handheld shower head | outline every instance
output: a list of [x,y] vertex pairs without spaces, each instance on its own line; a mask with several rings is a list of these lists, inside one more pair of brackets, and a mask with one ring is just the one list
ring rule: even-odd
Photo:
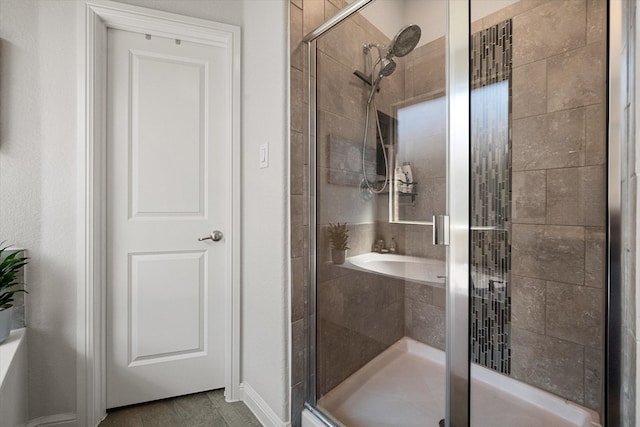
[[381,59],[379,77],[385,77],[391,75],[395,70],[397,65],[393,59],[388,56],[386,56]]
[[[374,97],[382,78],[389,76],[395,71],[397,65],[392,57],[402,57],[408,55],[417,45],[421,36],[421,29],[418,25],[412,24],[401,28],[395,36],[391,43],[390,47],[376,43],[363,44],[363,53],[371,60],[370,51],[374,47],[378,53],[378,57],[371,70],[371,77],[368,82],[373,87],[367,103],[371,103]],[[375,67],[379,67],[377,73]]]

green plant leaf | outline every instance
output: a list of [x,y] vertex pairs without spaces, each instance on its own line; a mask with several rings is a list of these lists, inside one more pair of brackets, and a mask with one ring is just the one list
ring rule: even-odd
[[329,235],[330,240],[332,249],[340,250],[344,250],[349,249],[348,245],[349,231],[346,223],[338,223],[334,224],[330,223],[327,230]]
[[24,284],[19,282],[17,278],[22,268],[28,264],[29,258],[22,256],[23,251],[16,251],[5,255],[10,248],[9,246],[5,246],[6,241],[3,241],[0,245],[0,305],[12,303],[15,293],[19,292],[28,293],[23,289],[19,288]]

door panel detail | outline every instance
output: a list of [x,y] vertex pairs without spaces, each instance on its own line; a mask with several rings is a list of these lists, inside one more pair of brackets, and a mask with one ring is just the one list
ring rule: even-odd
[[206,174],[205,168],[207,131],[208,106],[206,101],[208,68],[206,63],[185,58],[138,51],[130,51],[131,72],[130,105],[131,147],[130,173],[131,177],[131,217],[148,216],[205,216]]
[[106,275],[107,289],[106,339],[107,407],[115,407],[219,388],[225,385],[225,280],[228,276],[229,239],[223,239],[214,245],[198,242],[196,238],[216,228],[227,234],[229,221],[226,202],[229,198],[227,150],[232,132],[232,104],[226,88],[231,85],[230,58],[224,47],[183,41],[178,45],[171,39],[155,36],[148,39],[143,34],[109,29],[107,63],[106,213],[107,255]]
[[149,363],[205,352],[206,306],[206,273],[204,269],[206,254],[203,250],[198,252],[138,254],[130,254],[130,294],[129,298],[130,304],[129,344],[131,351],[130,366],[142,361]]

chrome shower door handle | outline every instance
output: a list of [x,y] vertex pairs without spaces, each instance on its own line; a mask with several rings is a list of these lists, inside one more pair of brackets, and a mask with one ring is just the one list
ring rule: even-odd
[[432,233],[433,241],[433,245],[449,245],[449,215],[434,215],[432,221],[432,226],[433,228]]
[[211,232],[209,236],[198,238],[198,241],[212,240],[213,241],[219,241],[223,238],[223,234],[220,230],[215,230]]

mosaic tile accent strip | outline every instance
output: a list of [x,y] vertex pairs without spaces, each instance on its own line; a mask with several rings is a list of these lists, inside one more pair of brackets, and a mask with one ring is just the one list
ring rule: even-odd
[[471,63],[472,67],[471,76],[471,81],[472,89],[474,89],[507,80],[510,81],[512,66],[512,20],[509,19],[472,35],[471,56]]
[[471,235],[471,354],[474,362],[507,375],[511,369],[510,321],[511,313],[511,228],[509,220],[511,209],[511,150],[510,131],[512,26],[510,19],[472,35],[471,56],[472,67],[471,118],[471,224],[473,228]]

